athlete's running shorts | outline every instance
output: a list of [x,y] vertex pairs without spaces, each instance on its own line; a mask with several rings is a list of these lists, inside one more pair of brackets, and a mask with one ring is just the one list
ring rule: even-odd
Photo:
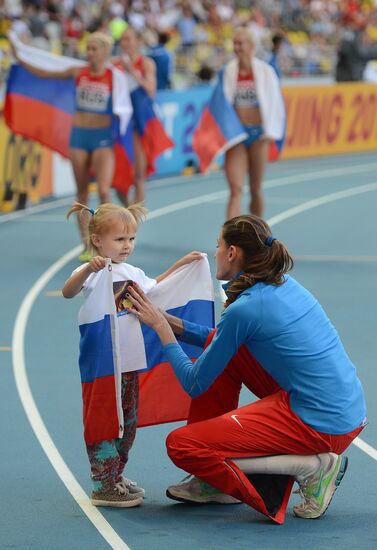
[[264,130],[262,126],[260,125],[252,125],[248,126],[244,125],[244,131],[247,133],[248,137],[242,142],[247,148],[251,146],[254,142],[260,139],[264,134]]
[[71,132],[69,146],[72,148],[76,148],[85,150],[92,153],[94,150],[107,147],[112,148],[114,141],[112,127],[104,128],[85,128],[73,126]]

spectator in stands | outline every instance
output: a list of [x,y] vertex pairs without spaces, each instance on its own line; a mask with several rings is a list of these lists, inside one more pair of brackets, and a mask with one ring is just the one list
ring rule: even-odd
[[164,90],[172,88],[172,76],[174,63],[173,58],[173,54],[165,47],[169,40],[168,34],[163,32],[158,32],[158,43],[150,48],[148,55],[154,62],[156,66],[156,72],[157,90]]
[[281,78],[281,70],[278,55],[284,40],[284,37],[280,34],[274,34],[272,38],[272,48],[269,60],[268,61],[275,71],[279,79]]
[[31,34],[31,45],[45,50],[49,50],[49,42],[47,38],[45,29],[48,18],[48,14],[40,5],[36,4],[29,4],[26,10],[26,12],[28,19],[28,24],[29,30]]
[[228,21],[223,21],[220,16],[218,10],[217,5],[211,3],[208,7],[207,21],[201,26],[201,28],[205,34],[207,43],[222,49],[227,46],[227,41],[230,42],[233,34],[233,25]]
[[49,41],[50,49],[52,51],[55,53],[61,53],[62,45],[63,32],[63,28],[61,20],[61,15],[59,6],[52,3],[48,6],[47,11],[48,19],[45,28],[46,35]]
[[247,24],[247,28],[251,33],[253,37],[255,48],[255,54],[262,57],[265,52],[267,46],[269,41],[270,35],[269,29],[267,27],[267,23],[262,10],[256,5],[253,8],[250,13],[249,20]]
[[214,77],[214,72],[212,68],[205,64],[203,64],[197,73],[198,85],[206,85],[210,84]]
[[0,39],[5,38],[6,38],[10,29],[11,25],[11,21],[8,13],[3,4],[0,4]]
[[146,23],[146,15],[144,12],[143,6],[139,3],[133,2],[132,3],[131,7],[128,12],[127,17],[129,25],[133,28],[138,32],[140,32],[144,30]]
[[345,25],[357,30],[361,30],[365,26],[367,17],[367,5],[363,10],[362,8],[360,0],[346,0],[341,3],[341,9],[342,21],[343,25]]
[[84,33],[85,28],[83,19],[79,11],[75,7],[65,19],[63,25],[63,32],[64,36],[63,41],[64,54],[68,56],[72,56],[77,57],[79,53],[79,44],[82,37]]
[[111,5],[109,10],[110,14],[109,29],[116,46],[118,44],[123,33],[129,25],[125,20],[125,13],[124,6],[120,2],[116,2]]
[[[339,25],[348,25],[357,30],[369,23],[374,7],[372,1],[350,0],[255,0],[251,2],[228,0],[99,0],[95,2],[87,0],[0,0],[0,34],[4,35],[12,20],[14,30],[29,42],[34,35],[34,46],[39,42],[42,46],[69,56],[85,57],[85,33],[99,31],[112,34],[116,42],[122,29],[127,23],[138,32],[142,32],[144,44],[153,44],[148,35],[156,36],[159,31],[171,35],[172,50],[178,50],[175,58],[176,70],[188,84],[192,81],[187,75],[193,75],[201,64],[211,58],[211,65],[216,71],[231,58],[232,32],[235,27],[246,25],[253,33],[257,57],[266,59],[268,55],[271,29],[285,28],[286,39],[281,57],[285,74],[328,73],[333,70],[335,54],[334,39]],[[29,10],[42,15],[48,23],[42,29],[38,21],[32,21],[28,14]],[[57,23],[63,25],[61,34]]]
[[343,39],[340,44],[338,51],[337,61],[336,65],[335,76],[337,82],[360,81],[363,79],[363,73],[368,61],[377,59],[377,43],[371,43],[365,30],[352,34],[348,33]]
[[192,49],[196,42],[196,29],[198,21],[193,12],[188,2],[182,3],[182,13],[177,22],[176,27],[180,35],[181,39],[181,43],[182,51],[189,53]]

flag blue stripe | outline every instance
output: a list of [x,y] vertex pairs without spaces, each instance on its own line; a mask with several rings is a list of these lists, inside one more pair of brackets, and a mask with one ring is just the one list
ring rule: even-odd
[[48,104],[69,114],[73,114],[75,110],[75,84],[73,79],[62,80],[49,78],[47,79],[41,78],[34,75],[19,65],[12,65],[7,85],[7,90],[8,94],[13,93],[25,96],[25,98],[31,99]]
[[153,103],[150,97],[143,87],[140,86],[133,90],[130,95],[133,109],[133,118],[136,130],[142,136],[149,121],[157,117],[156,116],[153,106]]
[[216,86],[208,106],[209,110],[216,122],[226,140],[229,141],[233,139],[245,131],[233,107],[225,97],[221,81],[221,79]]
[[123,148],[129,161],[133,164],[134,160],[133,135],[134,123],[132,117],[127,127],[125,134],[122,135],[120,132],[120,121],[118,116],[113,115],[112,120],[112,126],[113,134],[115,138],[115,142],[120,144]]
[[[196,323],[200,318],[200,324],[205,326],[214,327],[214,306],[213,302],[205,300],[191,300],[185,306],[169,309],[166,311],[173,315]],[[147,357],[147,368],[143,372],[150,370],[159,363],[166,361],[162,346],[158,336],[154,331],[145,325],[142,325],[142,329]],[[201,347],[180,342],[181,347],[190,358],[197,358],[202,351]]]
[[83,324],[79,327],[81,336],[80,343],[80,350],[79,363],[81,379],[82,382],[92,382],[97,378],[114,375],[114,367],[111,332],[110,316],[106,315],[102,320],[93,323]]

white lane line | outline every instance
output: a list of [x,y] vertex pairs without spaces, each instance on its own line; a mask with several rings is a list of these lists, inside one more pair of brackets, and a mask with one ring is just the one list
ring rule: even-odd
[[[43,289],[57,272],[78,255],[81,249],[81,245],[71,250],[49,268],[34,284],[28,292],[22,302],[15,321],[12,340],[12,350],[13,368],[16,385],[20,400],[36,437],[58,475],[75,500],[88,518],[111,547],[121,550],[129,550],[129,548],[98,510],[91,505],[86,494],[65,462],[54,443],[41,417],[33,397],[28,380],[25,361],[24,340],[27,323],[34,302]],[[290,215],[284,217],[283,213],[270,219],[270,225],[278,223],[301,212],[335,200],[365,192],[377,189],[377,183],[329,195],[327,201],[326,196],[303,204],[301,209],[295,208],[289,209]],[[225,197],[226,192],[222,191],[178,202],[151,212],[148,219],[155,219],[170,213],[197,205],[217,199],[222,193]],[[359,438],[359,442],[365,443]]]
[[155,180],[151,179],[147,182],[148,187],[147,191],[149,190],[153,190],[157,188],[163,188],[178,184],[189,184],[194,180],[201,178],[208,181],[215,180],[218,178],[219,174],[222,174],[221,170],[220,172],[214,172],[206,174],[198,174],[174,176],[168,176],[165,178],[160,178]]
[[353,444],[372,458],[377,461],[377,450],[370,445],[364,441],[359,437],[357,437],[353,442]]
[[346,263],[371,263],[377,261],[377,256],[362,256],[330,255],[295,255],[294,258],[295,261],[310,262],[316,263],[317,262],[329,263],[333,262]]
[[[46,223],[53,223],[51,222],[60,223],[67,223],[67,220],[65,216],[57,214],[48,214],[40,215],[34,214],[30,216],[29,216],[22,221],[24,221],[28,223],[33,223],[37,222]],[[71,199],[70,204],[72,201]]]
[[268,201],[268,205],[291,205],[295,203],[300,204],[304,200],[308,200],[313,197],[298,196],[294,197],[285,197],[269,196],[266,200],[267,203]]
[[72,201],[72,197],[60,199],[57,199],[47,203],[34,206],[27,207],[26,209],[5,214],[0,215],[0,223],[4,223],[10,221],[15,221],[21,218],[33,215],[33,214],[46,211],[64,206],[68,206]]
[[[377,168],[377,163],[372,163],[368,164],[361,164],[348,167],[322,170],[303,175],[286,176],[264,181],[264,187],[266,189],[306,182],[352,174],[359,174],[365,172],[374,172]],[[50,203],[29,207],[24,210],[0,215],[0,224],[10,221],[14,221],[26,216],[30,216],[36,213],[47,211],[52,209],[71,204],[75,197],[71,196],[55,200]],[[210,180],[214,180],[223,174],[222,172],[215,173],[203,176],[202,174],[195,174],[192,176],[179,176],[167,182],[166,179],[151,181],[150,190],[157,188],[190,181],[198,179]],[[214,199],[214,201],[227,195],[228,191],[224,190],[221,195]]]
[[377,181],[369,184],[358,186],[341,191],[322,196],[308,201],[284,211],[274,216],[267,220],[270,226],[273,226],[287,219],[316,207],[342,199],[373,191],[377,189]]
[[[334,177],[353,174],[357,175],[361,173],[372,172],[377,168],[377,163],[371,163],[367,165],[364,164],[351,166],[347,167],[322,170],[304,175],[300,174],[278,178],[276,180],[272,180],[264,187],[272,188],[284,185],[305,182]],[[329,184],[333,183],[330,179]]]

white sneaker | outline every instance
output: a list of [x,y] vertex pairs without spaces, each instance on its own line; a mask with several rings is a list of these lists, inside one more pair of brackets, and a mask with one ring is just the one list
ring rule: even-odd
[[202,504],[218,503],[219,504],[237,504],[242,502],[228,494],[226,494],[211,486],[196,477],[189,475],[178,484],[169,486],[166,492],[166,496],[171,499],[183,502]]
[[121,483],[123,483],[128,490],[130,494],[136,495],[141,497],[144,498],[145,496],[145,490],[141,487],[138,486],[136,482],[122,476],[122,480]]

